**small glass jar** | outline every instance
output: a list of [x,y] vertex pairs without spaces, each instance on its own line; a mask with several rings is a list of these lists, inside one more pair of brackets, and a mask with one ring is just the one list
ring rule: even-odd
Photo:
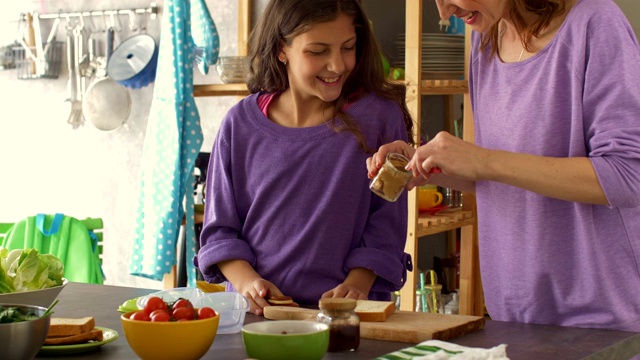
[[328,352],[353,351],[358,348],[360,341],[360,319],[354,310],[356,307],[356,300],[352,299],[336,298],[327,298],[319,300],[319,307],[321,311],[317,316],[317,321],[329,325],[329,329],[330,335]]
[[379,170],[377,175],[370,181],[370,190],[387,201],[394,202],[399,198],[405,188],[406,185],[412,177],[412,172],[406,170],[405,168],[409,161],[406,157],[398,153],[388,153],[385,162]]

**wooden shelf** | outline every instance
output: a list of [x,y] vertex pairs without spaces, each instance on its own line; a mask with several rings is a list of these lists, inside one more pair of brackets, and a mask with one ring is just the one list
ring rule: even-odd
[[431,215],[421,215],[418,217],[417,236],[420,237],[431,235],[457,229],[458,228],[469,225],[474,225],[476,221],[472,211],[464,211],[460,210],[450,211],[444,211]]
[[422,95],[445,95],[460,94],[464,94],[468,93],[468,80],[422,80],[421,82],[420,91]]
[[236,84],[214,84],[198,85],[194,85],[194,89],[193,93],[194,97],[219,96],[246,96],[250,94],[245,83],[238,83]]
[[[411,310],[415,309],[415,290],[418,280],[419,237],[441,233],[449,233],[460,228],[460,265],[459,288],[460,314],[482,316],[483,301],[478,260],[477,219],[474,194],[463,194],[463,207],[460,211],[429,216],[418,214],[418,193],[412,190],[409,194],[409,213],[407,239],[405,251],[413,257],[414,271],[408,272],[405,285],[401,290],[401,310]],[[445,131],[453,132],[453,95],[463,94],[464,110],[463,140],[473,142],[473,120],[471,112],[468,79],[468,65],[465,61],[464,79],[459,79],[456,74],[451,74],[451,79],[435,79],[422,69],[422,60],[423,6],[424,0],[405,0],[405,84],[407,88],[407,106],[413,118],[417,120],[414,126],[414,142],[419,143],[421,139],[421,121],[424,121],[420,98],[424,96],[443,95]],[[467,27],[465,39],[465,59],[469,58],[471,31]]]

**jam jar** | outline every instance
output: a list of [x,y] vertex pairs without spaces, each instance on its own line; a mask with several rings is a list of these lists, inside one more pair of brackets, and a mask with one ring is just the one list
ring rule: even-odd
[[388,153],[385,162],[379,170],[377,175],[370,181],[370,190],[387,201],[394,202],[399,198],[405,188],[406,185],[412,177],[412,172],[406,170],[405,167],[409,161],[406,157],[398,153]]
[[358,348],[360,341],[360,320],[358,316],[355,312],[356,304],[356,300],[352,299],[338,298],[328,298],[319,300],[319,307],[321,311],[317,316],[317,320],[328,325],[330,334],[328,352],[354,351]]

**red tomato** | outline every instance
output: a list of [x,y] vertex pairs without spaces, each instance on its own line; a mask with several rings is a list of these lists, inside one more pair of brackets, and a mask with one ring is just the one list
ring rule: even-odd
[[171,320],[171,316],[167,311],[163,310],[156,310],[151,313],[150,318],[151,318],[151,322],[168,322]]
[[163,300],[162,298],[153,296],[147,299],[147,301],[144,307],[144,311],[148,314],[150,314],[155,310],[167,310],[167,305]]
[[179,308],[182,307],[186,307],[193,308],[193,307],[192,303],[188,300],[187,299],[179,298],[173,305],[173,309]]
[[171,316],[171,312],[167,310],[163,310],[159,309],[158,310],[154,310],[150,315],[149,313],[150,318],[153,318],[153,316],[162,313],[166,314],[170,316]]
[[193,308],[185,307],[178,307],[180,308],[175,308],[172,313],[172,318],[177,321],[182,319],[189,320],[193,320],[195,317],[195,311]]
[[145,311],[141,310],[139,310],[132,314],[130,317],[131,320],[144,321],[150,321],[150,317],[149,316]]
[[218,314],[212,308],[208,307],[203,307],[199,309],[198,310],[197,315],[198,319],[205,319],[213,317],[214,317]]

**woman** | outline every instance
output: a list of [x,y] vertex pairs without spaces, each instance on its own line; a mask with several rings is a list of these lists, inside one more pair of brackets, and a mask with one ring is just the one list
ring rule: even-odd
[[358,0],[271,0],[251,36],[249,87],[252,94],[231,109],[223,121],[211,154],[207,181],[205,220],[197,262],[206,280],[212,282],[227,281],[227,290],[236,290],[249,299],[251,311],[260,315],[270,297],[286,295],[302,305],[317,306],[320,297],[342,297],[358,299],[389,300],[391,292],[401,288],[412,265],[403,248],[406,240],[407,202],[406,195],[395,203],[386,202],[369,191],[365,159],[382,144],[398,139],[407,140],[413,127],[404,99],[405,87],[384,80],[380,52],[371,32],[368,20]]
[[[387,151],[401,151],[412,158],[408,166],[416,175],[411,187],[425,182],[475,192],[477,198],[480,266],[486,306],[490,316],[496,320],[635,331],[640,330],[640,47],[626,18],[611,0],[436,0],[441,18],[460,17],[473,29],[469,82],[474,121],[475,145],[443,132],[416,150],[400,142],[385,145],[367,162],[371,177],[375,174]],[[435,166],[442,170],[442,174],[429,174]]]

